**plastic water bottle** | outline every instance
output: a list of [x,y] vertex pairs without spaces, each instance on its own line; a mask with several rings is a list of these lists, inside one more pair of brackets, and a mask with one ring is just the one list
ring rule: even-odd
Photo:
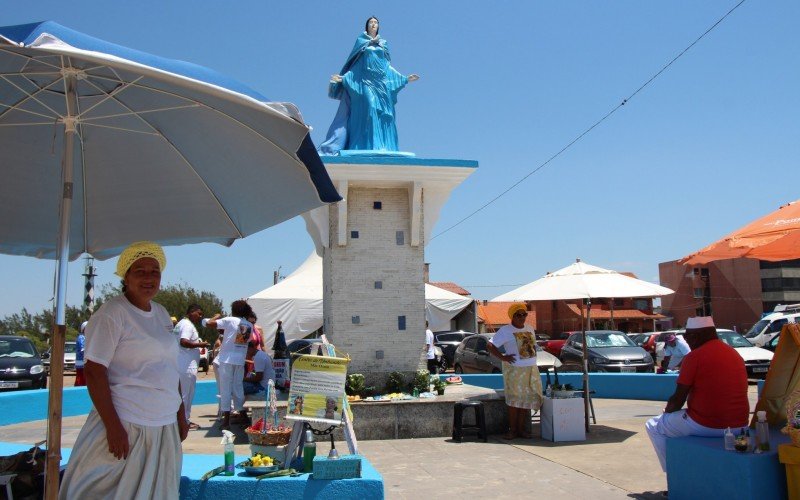
[[769,428],[766,419],[766,411],[757,411],[756,434],[757,450],[763,452],[770,450],[769,433]]
[[735,438],[729,426],[725,431],[724,436],[724,449],[727,451],[735,451]]
[[552,389],[549,369],[546,373],[546,381],[545,396],[548,398],[552,398]]
[[231,476],[235,475],[235,453],[234,444],[235,436],[229,431],[223,429],[223,438],[221,444],[224,444],[224,470],[222,474],[224,476]]
[[304,472],[311,473],[313,469],[313,461],[316,454],[316,448],[317,444],[314,440],[313,435],[310,429],[306,430],[305,443],[303,449],[303,460]]

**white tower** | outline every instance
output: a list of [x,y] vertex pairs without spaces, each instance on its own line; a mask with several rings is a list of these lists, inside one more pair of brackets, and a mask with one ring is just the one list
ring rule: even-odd
[[390,156],[324,157],[323,161],[343,200],[337,204],[317,209],[306,216],[307,227],[323,259],[323,299],[324,331],[338,350],[349,354],[353,358],[348,372],[365,374],[372,383],[388,372],[399,371],[408,374],[418,369],[424,342],[425,320],[425,302],[423,277],[424,249],[440,211],[450,192],[477,169],[477,161],[449,160]]

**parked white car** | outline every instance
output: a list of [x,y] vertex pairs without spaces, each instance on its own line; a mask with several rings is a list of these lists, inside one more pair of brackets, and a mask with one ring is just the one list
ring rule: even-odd
[[788,306],[777,306],[774,312],[765,316],[753,325],[744,336],[751,342],[757,346],[762,347],[768,343],[772,338],[779,334],[783,326],[788,323],[795,323],[800,322],[800,304]]
[[[740,334],[734,331],[725,329],[717,329],[717,334],[719,339],[731,346],[737,351],[744,360],[748,375],[748,378],[765,378],[767,372],[774,354],[769,350],[754,346],[750,341]],[[663,334],[656,343],[656,349],[657,367],[664,358],[664,349]],[[682,338],[685,330],[671,330],[670,333],[673,333]]]
[[[76,351],[76,342],[72,341],[66,341],[64,348],[64,371],[75,371]],[[42,356],[43,364],[48,374],[50,371],[50,363],[51,349],[48,349]]]

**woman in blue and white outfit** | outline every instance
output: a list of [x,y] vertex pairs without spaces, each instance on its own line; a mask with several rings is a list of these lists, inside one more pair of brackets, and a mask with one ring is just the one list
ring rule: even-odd
[[248,344],[252,334],[253,326],[246,318],[252,316],[253,312],[249,304],[243,300],[236,300],[231,305],[231,316],[222,318],[218,315],[202,321],[203,326],[207,326],[224,331],[222,344],[217,358],[219,362],[220,407],[223,411],[223,418],[221,429],[226,430],[230,428],[231,416],[231,405],[233,401],[233,408],[241,414],[244,409],[244,393],[243,388],[244,368]]

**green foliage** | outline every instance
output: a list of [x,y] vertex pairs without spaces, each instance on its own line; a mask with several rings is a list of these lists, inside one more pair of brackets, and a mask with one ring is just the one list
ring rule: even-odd
[[[214,293],[206,291],[200,291],[184,283],[163,286],[153,300],[165,307],[170,315],[179,319],[185,316],[186,310],[190,304],[197,303],[202,309],[205,317],[210,317],[217,313],[221,313],[224,317],[224,310],[222,302]],[[213,343],[218,338],[218,333],[212,328],[203,328],[198,326],[198,332],[203,340]]]
[[398,393],[406,391],[406,381],[404,375],[400,372],[395,371],[390,373],[387,378],[385,390],[388,393]]
[[[36,314],[32,314],[24,307],[21,312],[7,316],[0,321],[0,335],[20,335],[31,339],[39,352],[47,350],[54,323],[54,314],[52,310],[48,309]],[[84,311],[76,307],[66,306],[65,317],[67,326],[65,334],[66,341],[75,341],[80,324],[88,318]]]
[[[46,309],[34,315],[24,307],[21,312],[6,316],[0,320],[0,335],[20,335],[30,338],[40,352],[47,350],[54,322],[54,313],[52,309]],[[210,316],[218,312],[223,313],[222,301],[211,292],[197,290],[184,283],[163,286],[154,300],[164,306],[171,315],[179,318],[183,317],[189,304],[196,303],[202,307],[205,315]],[[89,316],[82,308],[67,306],[65,312],[65,320],[67,326],[65,336],[67,341],[75,341],[79,328],[82,322],[88,320]],[[105,302],[121,293],[121,285],[104,284],[100,289],[96,303],[95,310]],[[203,339],[212,343],[217,337],[217,332],[212,329],[199,328],[198,331]]]
[[33,343],[37,350],[40,354],[44,353],[49,347],[46,340],[41,339],[36,335],[23,331],[21,331],[16,334],[28,338]]
[[411,385],[412,389],[417,389],[418,393],[429,392],[430,390],[430,372],[424,369],[417,371],[412,381]]
[[444,391],[446,384],[441,378],[437,377],[432,377],[433,384],[435,389],[438,391]]
[[345,389],[347,395],[357,395],[363,398],[373,394],[375,389],[373,386],[365,387],[365,375],[356,373],[348,375],[347,377]]
[[365,387],[365,378],[363,374],[356,373],[348,375],[346,381],[345,390],[347,395],[360,395],[363,391]]

